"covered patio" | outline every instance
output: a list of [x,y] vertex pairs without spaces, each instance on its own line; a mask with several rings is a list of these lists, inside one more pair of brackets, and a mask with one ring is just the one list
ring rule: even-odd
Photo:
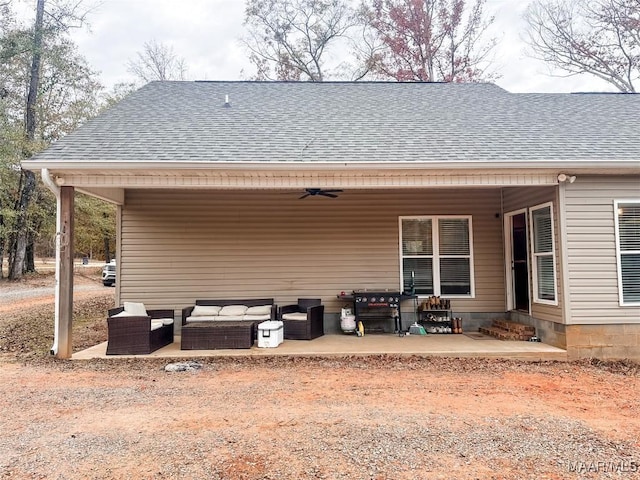
[[458,335],[421,335],[399,336],[391,334],[373,334],[360,337],[353,335],[329,334],[310,341],[300,340],[286,340],[276,348],[259,348],[255,345],[249,349],[205,350],[180,351],[180,336],[176,337],[173,343],[148,355],[125,356],[106,356],[106,342],[73,354],[72,359],[77,360],[125,358],[163,358],[167,360],[204,357],[260,357],[281,356],[304,357],[352,357],[375,355],[406,356],[422,356],[498,358],[538,361],[567,361],[566,350],[542,343],[518,341],[502,341],[486,336],[470,333]]
[[[365,83],[195,82],[158,82],[149,84],[23,165],[37,171],[57,198],[57,290],[55,338],[51,353],[61,358],[104,355],[104,345],[72,356],[74,194],[79,191],[117,204],[117,274],[115,306],[141,301],[150,309],[174,310],[176,339],[181,337],[179,312],[200,300],[274,298],[277,306],[292,304],[302,297],[322,300],[325,338],[310,342],[288,342],[276,349],[236,351],[178,351],[178,342],[155,352],[154,356],[241,355],[356,355],[377,354],[477,356],[540,355],[549,347],[552,355],[580,357],[637,357],[639,336],[635,276],[621,278],[619,224],[630,225],[636,215],[637,175],[637,143],[616,151],[611,145],[626,146],[634,135],[621,112],[637,115],[633,99],[574,95],[513,95],[492,84]],[[469,333],[501,318],[530,326],[545,344],[476,339],[461,335],[437,335],[413,338],[384,335],[359,338],[340,335],[340,310],[348,305],[338,294],[351,291],[408,292],[423,300],[429,296],[443,297]],[[417,306],[401,302],[403,331],[417,318]],[[600,118],[612,118],[604,132]],[[626,226],[631,244],[636,230]]]

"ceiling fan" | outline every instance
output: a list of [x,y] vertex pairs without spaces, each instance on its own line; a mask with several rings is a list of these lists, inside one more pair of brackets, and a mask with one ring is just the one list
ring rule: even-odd
[[340,193],[344,190],[336,189],[327,189],[327,190],[319,188],[306,188],[304,194],[298,198],[303,199],[310,196],[324,196],[332,198],[336,198],[339,196],[335,193]]

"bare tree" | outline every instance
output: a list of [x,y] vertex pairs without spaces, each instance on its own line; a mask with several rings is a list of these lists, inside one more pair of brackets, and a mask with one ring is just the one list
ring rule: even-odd
[[[20,279],[23,273],[29,235],[28,226],[28,208],[34,193],[36,186],[35,174],[29,170],[22,170],[22,175],[20,181],[19,195],[15,207],[17,213],[16,234],[10,246],[8,278],[12,280]],[[44,22],[45,0],[37,0],[36,9],[36,17],[34,25],[32,59],[27,94],[25,124],[25,134],[26,138],[24,156],[28,157],[32,152],[28,151],[35,141],[36,121],[36,116],[35,112],[40,79]]]
[[145,43],[142,52],[138,52],[136,59],[128,62],[127,67],[128,71],[146,83],[152,81],[182,80],[186,79],[187,71],[185,60],[175,54],[171,46],[152,40]]
[[349,32],[348,41],[349,50],[343,61],[332,72],[336,78],[347,79],[354,81],[359,81],[365,79],[375,80],[383,78],[375,69],[383,57],[385,48],[379,37],[369,27],[366,23],[362,21],[362,17],[357,17],[359,24]]
[[640,78],[640,0],[536,0],[526,11],[525,18],[528,24],[527,41],[533,51],[532,56],[549,63],[565,72],[565,76],[584,74],[591,74],[609,83],[622,92],[635,92]]
[[482,40],[487,29],[494,21],[493,17],[486,18],[483,11],[485,0],[476,0],[468,7],[466,0],[365,0],[362,5],[361,12],[363,20],[375,33],[385,48],[378,53],[374,70],[380,76],[401,81],[449,81],[453,82],[476,81],[489,78],[484,69],[489,65],[489,56],[496,43],[495,39]]
[[337,44],[338,40],[344,37],[347,31],[356,24],[356,20],[347,0],[248,0],[245,15],[245,25],[249,33],[245,43],[250,53],[250,60],[257,68],[256,79],[299,80],[322,81],[326,78],[325,61],[329,49]]
[[[27,158],[42,148],[47,134],[52,140],[55,134],[52,128],[46,129],[47,121],[42,105],[43,96],[50,102],[55,98],[66,97],[56,86],[70,78],[61,79],[61,72],[72,68],[70,63],[61,70],[53,69],[55,45],[71,27],[81,25],[87,13],[80,8],[83,0],[36,0],[35,20],[32,29],[17,28],[8,24],[3,27],[2,20],[6,20],[11,13],[6,4],[2,5],[3,14],[8,14],[0,19],[0,73],[2,97],[7,106],[4,110],[12,119],[10,125],[23,124],[19,152],[13,152],[16,159]],[[10,163],[12,168],[19,171],[19,177],[12,195],[15,199],[11,208],[11,229],[7,225],[7,216],[0,219],[8,233],[7,250],[9,261],[9,279],[18,280],[24,272],[34,271],[33,246],[38,221],[33,218],[33,204],[37,204],[37,185],[34,173],[28,170],[20,170],[18,164]],[[74,85],[79,85],[86,76],[84,68],[73,80]],[[25,112],[19,123],[14,119],[19,112]],[[56,118],[60,117],[60,107],[56,111]],[[6,199],[2,202],[8,206]]]

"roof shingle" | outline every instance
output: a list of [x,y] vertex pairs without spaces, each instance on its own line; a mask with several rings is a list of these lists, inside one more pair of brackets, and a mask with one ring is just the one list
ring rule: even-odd
[[[229,162],[440,162],[451,160],[476,162],[527,161],[640,160],[640,95],[622,94],[512,94],[492,84],[443,84],[439,83],[343,82],[310,83],[304,82],[152,82],[37,155],[34,159],[72,162],[107,161],[156,162],[168,161]],[[231,105],[224,105],[227,94]]]

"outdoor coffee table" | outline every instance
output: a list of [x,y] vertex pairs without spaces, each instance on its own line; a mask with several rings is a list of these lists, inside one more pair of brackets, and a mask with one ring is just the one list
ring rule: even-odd
[[181,341],[181,350],[229,349],[251,348],[254,342],[255,330],[254,322],[246,321],[221,321],[217,322],[192,322],[182,326]]

